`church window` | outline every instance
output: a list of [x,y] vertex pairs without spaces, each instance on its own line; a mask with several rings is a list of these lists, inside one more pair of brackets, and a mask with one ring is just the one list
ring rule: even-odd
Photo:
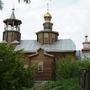
[[38,34],[38,39],[41,40],[42,38],[42,34]]
[[48,33],[44,33],[44,43],[48,44],[48,41],[49,37],[48,39],[49,35]]
[[52,42],[56,41],[55,40],[55,34],[52,34]]
[[52,38],[55,38],[55,34],[52,34]]
[[38,72],[43,72],[43,62],[39,62],[38,65]]
[[47,38],[48,38],[48,33],[44,33],[44,37]]

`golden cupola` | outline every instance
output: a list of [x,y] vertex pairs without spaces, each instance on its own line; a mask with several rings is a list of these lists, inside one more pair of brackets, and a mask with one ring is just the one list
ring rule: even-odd
[[52,17],[50,13],[49,12],[48,10],[44,15],[44,18],[45,22],[43,24],[44,30],[46,30],[51,31],[52,29],[53,23],[51,21]]
[[52,18],[51,14],[48,12],[46,12],[44,16],[44,19],[46,22],[50,22]]
[[43,19],[44,17],[43,30],[40,30],[40,31],[36,33],[37,37],[37,41],[42,44],[51,44],[57,41],[58,39],[58,37],[59,33],[55,31],[51,30],[53,29],[53,23],[51,22],[52,16],[49,12],[48,3],[47,6],[47,12],[44,14]]
[[44,15],[44,20],[45,20],[43,24],[43,30],[40,31],[36,33],[37,37],[37,41],[42,44],[50,44],[55,42],[59,39],[58,38],[59,33],[52,30],[53,29],[52,26],[53,28],[53,23],[51,21],[52,17],[50,13],[49,12],[48,10]]

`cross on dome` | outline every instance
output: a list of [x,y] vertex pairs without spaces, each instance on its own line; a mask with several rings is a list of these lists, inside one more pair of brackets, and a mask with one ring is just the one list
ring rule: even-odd
[[11,13],[10,19],[17,19],[15,17],[14,10],[15,12],[15,8],[12,9],[12,15]]
[[85,38],[85,42],[88,42],[88,35],[86,33]]
[[47,11],[44,15],[44,17],[45,21],[50,22],[52,17],[50,13],[49,12],[49,3],[47,3]]

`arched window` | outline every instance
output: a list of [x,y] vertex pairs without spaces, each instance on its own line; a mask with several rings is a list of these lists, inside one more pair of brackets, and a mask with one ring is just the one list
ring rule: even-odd
[[38,65],[38,72],[43,72],[43,62],[39,62]]

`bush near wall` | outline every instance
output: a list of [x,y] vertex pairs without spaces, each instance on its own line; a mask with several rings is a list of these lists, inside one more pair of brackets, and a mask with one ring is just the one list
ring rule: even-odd
[[78,60],[73,60],[73,58],[71,57],[66,57],[68,58],[63,58],[61,61],[61,59],[56,61],[56,81],[49,81],[46,83],[42,85],[36,86],[29,90],[80,90],[80,78],[81,70],[84,69],[90,68],[90,60],[89,59],[87,60],[82,60],[84,61]]

